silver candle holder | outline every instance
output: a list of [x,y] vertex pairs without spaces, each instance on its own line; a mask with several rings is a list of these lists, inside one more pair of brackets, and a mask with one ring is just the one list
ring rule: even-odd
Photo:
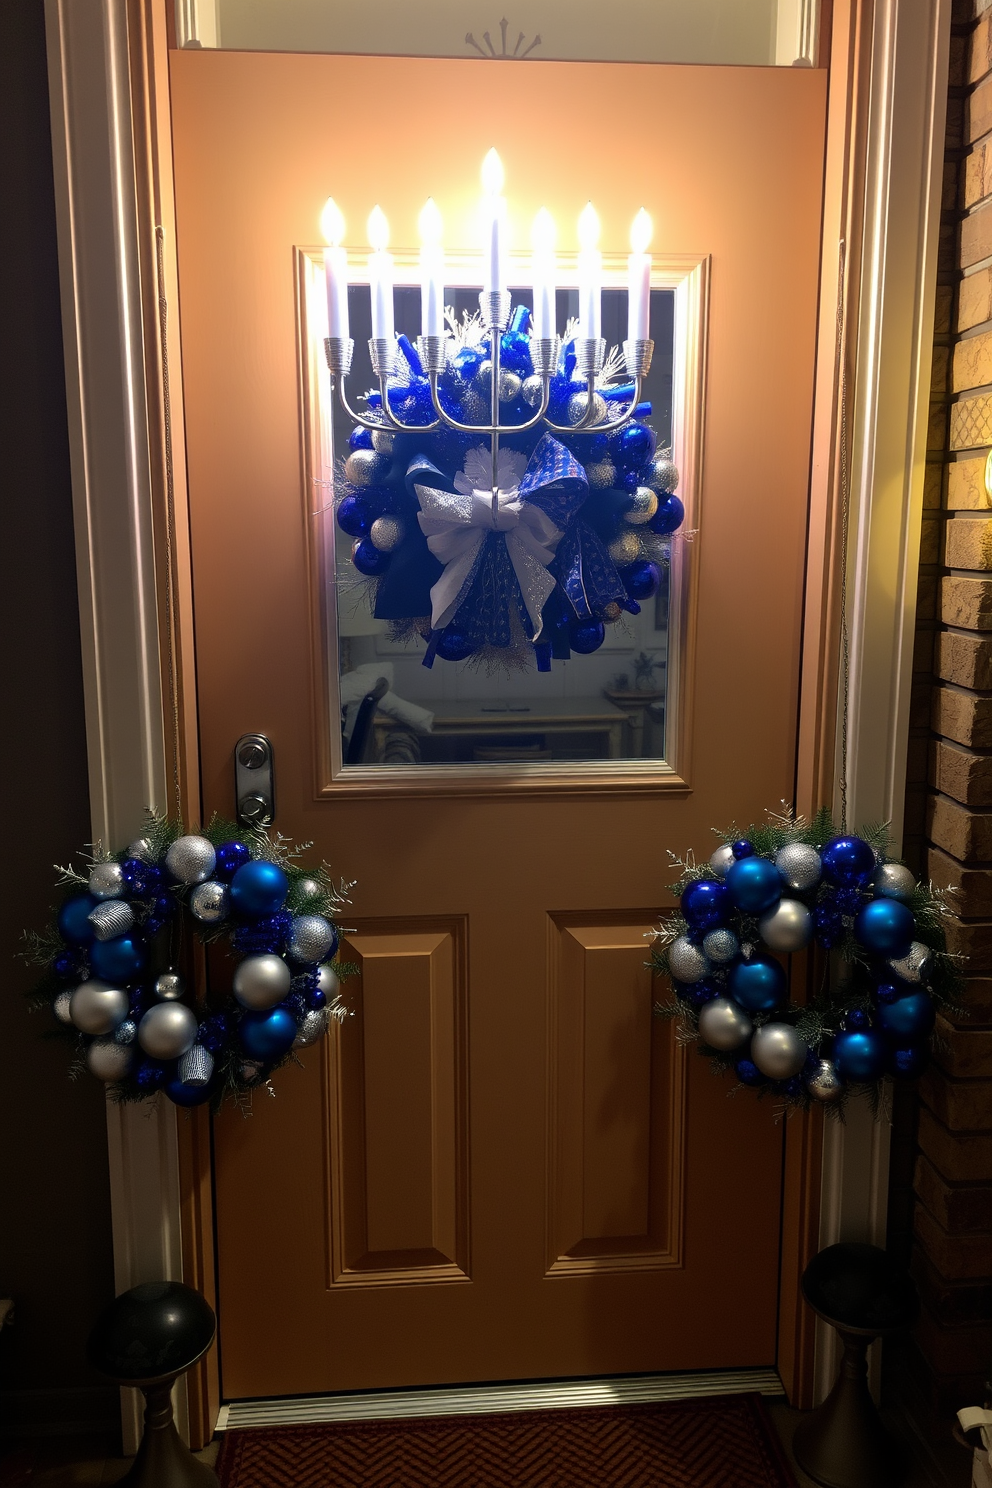
[[406,424],[393,412],[389,402],[389,381],[395,378],[399,354],[396,339],[373,338],[369,343],[372,366],[381,397],[381,408],[372,415],[357,412],[347,399],[346,380],[352,368],[354,341],[350,338],[326,337],[325,353],[332,384],[349,419],[368,430],[418,434],[429,433],[443,426],[459,432],[489,437],[493,512],[498,513],[498,455],[500,435],[517,435],[540,425],[557,434],[610,433],[632,422],[652,360],[654,343],[651,339],[623,341],[624,366],[635,387],[628,409],[617,416],[604,415],[596,385],[606,361],[606,342],[601,338],[577,337],[574,343],[577,367],[586,383],[585,405],[579,404],[577,420],[565,425],[556,424],[547,416],[551,380],[557,367],[561,344],[559,336],[528,338],[534,375],[541,381],[541,396],[533,415],[521,423],[501,423],[499,415],[502,336],[510,322],[513,304],[508,291],[482,292],[480,296],[481,322],[490,339],[492,375],[488,423],[463,423],[446,412],[441,404],[438,385],[452,342],[448,334],[417,337],[417,350],[428,382],[435,418],[428,424]]

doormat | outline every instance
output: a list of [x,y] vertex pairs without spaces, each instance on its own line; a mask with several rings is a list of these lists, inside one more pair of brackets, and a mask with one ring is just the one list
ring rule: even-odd
[[224,1434],[217,1467],[223,1488],[798,1488],[759,1394],[636,1405],[232,1430]]

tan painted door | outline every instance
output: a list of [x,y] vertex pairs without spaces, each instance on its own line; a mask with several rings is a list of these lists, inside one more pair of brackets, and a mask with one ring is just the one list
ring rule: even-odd
[[[183,51],[172,56],[181,307],[205,809],[231,812],[232,745],[243,731],[263,730],[275,744],[279,827],[357,879],[351,947],[364,972],[342,1032],[276,1078],[277,1098],[217,1120],[215,1150],[223,1391],[228,1398],[453,1381],[772,1364],[775,1354],[783,1134],[770,1104],[735,1098],[652,1015],[644,936],[666,894],[667,850],[709,852],[710,826],[750,818],[792,796],[826,80],[815,70],[402,60]],[[502,68],[498,142],[524,220],[544,201],[564,221],[594,193],[608,250],[622,250],[632,205],[653,211],[658,252],[711,254],[712,282],[698,532],[693,568],[694,646],[680,683],[689,727],[682,789],[654,781],[583,788],[481,786],[476,793],[340,792],[322,778],[306,554],[293,247],[316,242],[315,216],[330,191],[355,223],[380,199],[409,236],[425,196],[474,192],[479,161],[495,137],[487,102],[493,66]],[[411,110],[432,149],[400,148]]]

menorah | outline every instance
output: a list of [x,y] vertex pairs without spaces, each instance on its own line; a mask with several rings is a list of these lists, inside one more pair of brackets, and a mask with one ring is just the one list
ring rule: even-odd
[[426,424],[403,422],[390,403],[390,383],[396,379],[400,351],[393,327],[392,260],[386,251],[389,225],[378,206],[369,217],[369,236],[373,249],[369,262],[373,333],[369,345],[373,373],[379,388],[380,408],[363,414],[349,402],[346,385],[354,357],[354,341],[348,334],[347,259],[340,245],[345,223],[332,200],[327,203],[321,221],[329,244],[324,257],[330,333],[324,343],[332,387],[349,419],[373,432],[423,434],[443,428],[489,438],[494,517],[499,510],[497,469],[500,436],[518,436],[539,426],[563,435],[612,433],[633,420],[652,361],[654,343],[650,336],[650,219],[642,209],[633,221],[628,268],[628,337],[622,343],[623,362],[634,387],[624,409],[616,415],[597,394],[597,382],[607,362],[605,339],[601,335],[602,259],[597,247],[600,223],[590,202],[579,218],[579,329],[573,340],[575,375],[584,386],[569,402],[570,423],[558,425],[548,415],[552,380],[558,368],[563,343],[555,325],[554,222],[545,209],[538,213],[533,230],[533,308],[527,340],[533,375],[540,380],[540,397],[531,400],[536,411],[522,422],[500,421],[502,340],[513,315],[512,297],[506,286],[506,222],[502,167],[495,151],[490,151],[483,165],[487,249],[483,256],[484,286],[479,297],[482,328],[490,344],[489,422],[463,422],[443,406],[438,384],[455,344],[443,327],[443,259],[440,248],[440,214],[430,200],[420,217],[422,330],[416,341],[417,356],[429,387],[434,419]]

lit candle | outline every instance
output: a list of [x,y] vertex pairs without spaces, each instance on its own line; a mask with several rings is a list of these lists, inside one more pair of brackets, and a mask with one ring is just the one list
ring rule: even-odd
[[320,226],[327,245],[324,251],[324,268],[325,274],[329,336],[347,339],[349,334],[347,254],[341,244],[345,229],[345,223],[342,213],[332,198],[328,198],[320,217]]
[[642,208],[634,218],[630,233],[631,254],[628,258],[628,339],[632,341],[650,339],[650,292],[651,258],[647,251],[652,236],[653,226],[649,214]]
[[499,156],[495,149],[490,149],[483,161],[481,173],[485,199],[483,205],[484,243],[484,263],[483,284],[484,292],[489,293],[506,290],[505,250],[506,224],[506,203],[501,193],[504,182],[504,170]]
[[579,335],[587,339],[599,339],[601,335],[601,312],[602,256],[598,249],[600,222],[592,203],[588,202],[580,214],[578,222],[580,249],[578,264],[579,290]]
[[537,338],[552,338],[556,331],[556,272],[555,249],[556,229],[553,217],[547,209],[542,207],[535,217],[532,227],[533,316],[532,333]]
[[368,261],[371,303],[372,337],[391,341],[394,337],[393,292],[392,274],[393,260],[386,250],[389,239],[388,221],[377,204],[369,215],[367,227],[369,242],[373,250]]
[[433,199],[429,197],[419,216],[419,227],[421,242],[420,258],[421,282],[422,332],[424,336],[438,336],[443,334],[444,324],[444,262],[441,238],[443,225],[441,215]]

